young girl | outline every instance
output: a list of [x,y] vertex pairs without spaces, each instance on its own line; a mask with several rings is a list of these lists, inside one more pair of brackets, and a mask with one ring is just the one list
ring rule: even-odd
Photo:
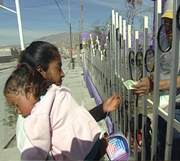
[[[62,66],[61,56],[57,49],[54,45],[47,42],[41,41],[34,41],[21,53],[20,57],[19,64],[24,63],[28,63],[33,69],[37,71],[46,79],[59,86],[61,86],[64,75],[64,73],[61,68]],[[114,97],[117,96],[115,92],[111,97],[110,97],[102,104],[96,107],[89,111],[91,115],[95,118],[96,121],[100,121],[100,120],[105,118],[106,116],[107,111],[109,110],[109,112],[116,110],[118,108],[119,104],[116,105],[118,106],[111,106],[110,110],[109,107]]]
[[[33,42],[21,53],[19,63],[28,63],[34,71],[38,71],[44,78],[59,86],[61,86],[62,82],[62,78],[64,77],[64,73],[61,68],[62,64],[60,55],[57,48],[53,45],[47,42],[41,41],[36,41],[34,42]],[[121,99],[118,97],[120,96],[115,93],[113,95],[108,98],[101,104],[95,107],[88,112],[93,116],[96,121],[100,121],[106,117],[106,113],[109,109],[109,112],[116,110],[120,104]],[[18,117],[16,129],[16,134],[17,146],[21,154],[23,149],[23,148],[25,140],[27,140],[28,139],[26,134],[24,131],[23,126],[25,119],[20,114]],[[117,103],[116,105],[112,105],[112,101],[116,98],[117,99]],[[51,156],[52,156],[51,152],[50,150],[48,157],[52,160]]]
[[[51,151],[55,160],[98,160],[104,155],[107,146],[107,142],[102,146],[104,139],[99,140],[99,136],[102,130],[94,119],[85,108],[79,106],[73,97],[70,90],[65,87],[59,87],[53,84],[49,87],[51,83],[44,79],[41,74],[34,70],[27,64],[23,63],[13,72],[6,82],[4,90],[4,94],[8,103],[16,108],[19,114],[26,118],[23,126],[27,137],[24,144],[21,159],[26,160],[44,160],[47,158],[49,151]],[[113,101],[112,100],[112,105],[116,105],[119,101],[117,95]]]

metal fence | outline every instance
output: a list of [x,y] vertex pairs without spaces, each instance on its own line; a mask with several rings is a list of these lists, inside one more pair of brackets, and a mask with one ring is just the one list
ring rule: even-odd
[[[117,110],[111,113],[112,122],[114,123],[115,131],[122,131],[127,136],[128,131],[128,141],[131,148],[132,136],[137,136],[138,125],[139,121],[138,118],[138,114],[142,113],[142,133],[141,160],[146,160],[149,153],[152,160],[156,159],[158,122],[158,115],[164,118],[167,122],[166,148],[165,151],[165,160],[170,160],[172,148],[173,128],[180,132],[180,123],[174,119],[176,94],[177,76],[179,54],[179,12],[178,8],[179,4],[178,0],[174,0],[174,15],[173,19],[178,21],[173,21],[172,34],[173,34],[172,53],[171,80],[170,78],[169,108],[167,112],[159,107],[159,85],[160,75],[159,77],[160,69],[160,53],[162,52],[158,46],[158,32],[161,27],[161,0],[157,0],[155,3],[155,29],[154,50],[148,44],[148,17],[144,16],[144,22],[142,42],[142,47],[140,50],[139,43],[140,39],[139,37],[140,33],[136,30],[133,34],[131,31],[131,26],[126,24],[126,20],[122,20],[122,16],[112,10],[112,18],[109,27],[109,31],[104,50],[101,50],[101,46],[99,43],[98,36],[95,44],[93,44],[92,37],[90,37],[91,40],[89,49],[84,49],[84,66],[92,81],[103,101],[115,92],[121,95],[122,99],[120,106]],[[153,71],[154,85],[153,93],[138,97],[131,90],[127,90],[123,83],[127,80],[132,80],[138,81],[142,77],[151,76]],[[147,117],[151,112],[152,116],[152,131],[151,150],[146,152],[146,146],[147,140],[146,136],[147,124]],[[138,160],[138,143],[137,139],[134,139],[134,152],[131,153],[134,160]],[[132,130],[132,117],[134,120],[133,133],[129,132]],[[132,42],[132,35],[134,35],[134,39]],[[85,39],[84,44],[85,46]]]

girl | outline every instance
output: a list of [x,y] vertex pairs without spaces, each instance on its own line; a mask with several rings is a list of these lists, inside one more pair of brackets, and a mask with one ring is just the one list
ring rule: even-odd
[[[37,71],[32,69],[28,64],[24,63],[19,66],[11,75],[6,82],[4,90],[4,94],[8,103],[12,106],[16,108],[19,114],[26,118],[24,124],[24,129],[27,136],[28,140],[26,138],[24,145],[21,157],[22,160],[45,160],[47,157],[50,150],[56,160],[99,160],[105,153],[107,145],[107,141],[105,146],[100,146],[104,143],[104,139],[99,140],[99,136],[101,132],[101,129],[97,123],[87,110],[77,104],[71,93],[70,89],[63,87],[59,87],[54,84],[50,86],[48,90],[47,89],[51,83],[43,78]],[[120,100],[116,98],[112,101],[112,105],[117,103]]]
[[[41,41],[34,41],[36,42],[32,42],[21,54],[20,57],[19,64],[24,63],[28,63],[33,69],[38,71],[44,78],[59,86],[61,86],[63,77],[64,77],[64,73],[61,68],[62,66],[61,57],[59,53],[57,48],[54,45],[47,42]],[[115,94],[110,97],[102,104],[89,111],[96,121],[99,121],[105,118],[106,116],[106,112],[107,112],[112,100],[116,95],[117,94],[113,93]],[[109,112],[113,111],[117,109],[119,105],[117,106],[111,106],[111,109],[110,107]]]
[[[27,63],[32,67],[34,71],[38,71],[44,78],[59,86],[61,86],[62,82],[62,78],[64,77],[64,73],[61,68],[62,64],[60,55],[57,48],[53,45],[47,42],[41,41],[37,41],[33,42],[21,53],[19,63]],[[103,103],[89,111],[96,121],[98,121],[105,118],[109,107],[110,107],[109,112],[113,111],[117,109],[120,103],[120,99],[118,95],[115,94],[110,97]],[[21,153],[24,143],[24,141],[27,137],[25,133],[24,132],[23,126],[24,122],[25,119],[20,115],[19,114],[16,128],[16,132],[17,146]],[[118,101],[116,105],[112,106],[111,104],[113,100],[116,97]],[[50,153],[49,157],[50,155],[51,157],[51,151]]]

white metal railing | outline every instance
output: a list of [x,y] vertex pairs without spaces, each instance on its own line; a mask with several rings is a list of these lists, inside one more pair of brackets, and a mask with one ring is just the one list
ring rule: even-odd
[[[109,25],[109,31],[108,36],[106,39],[105,50],[101,51],[98,39],[98,37],[94,46],[90,36],[91,42],[89,51],[85,49],[84,56],[84,66],[103,101],[108,97],[115,92],[121,95],[122,99],[120,106],[117,110],[111,113],[111,117],[115,127],[115,131],[122,131],[126,136],[126,132],[129,131],[128,141],[131,146],[131,141],[130,125],[132,116],[134,116],[134,136],[136,136],[136,131],[138,128],[138,114],[142,112],[142,147],[141,160],[146,160],[147,153],[150,151],[146,151],[145,128],[146,128],[148,112],[147,107],[151,108],[153,115],[152,119],[153,123],[152,125],[153,133],[152,131],[151,152],[151,160],[155,159],[157,148],[158,115],[167,121],[167,132],[166,139],[165,160],[170,160],[171,156],[173,132],[173,128],[180,132],[180,123],[174,119],[175,107],[176,90],[177,80],[177,74],[179,55],[179,31],[177,27],[177,22],[173,20],[173,41],[172,46],[173,60],[171,68],[170,90],[169,97],[169,106],[168,113],[159,108],[159,85],[160,75],[159,77],[160,69],[160,53],[162,52],[158,47],[157,37],[158,31],[161,25],[161,0],[157,0],[155,3],[155,29],[154,50],[150,49],[148,43],[148,17],[144,17],[143,41],[143,48],[139,51],[139,32],[132,33],[130,25],[126,25],[126,20],[122,20],[122,16],[112,10],[112,19]],[[139,98],[135,95],[123,85],[123,82],[132,78],[132,72],[134,76],[134,80],[138,81],[140,79],[139,75],[139,71],[141,71],[142,77],[146,77],[150,75],[150,71],[146,69],[147,62],[145,60],[146,56],[152,52],[155,54],[151,56],[154,57],[154,84],[153,97],[149,97],[148,94]],[[135,144],[134,148],[134,152],[132,156],[134,160],[138,160],[138,144],[137,139],[134,139]],[[179,5],[178,0],[174,0],[174,15],[173,19],[176,20],[176,16]],[[132,35],[134,35],[134,41],[132,41]],[[141,112],[139,106],[141,105]],[[133,44],[135,48],[132,48]],[[141,60],[143,64],[140,64]]]

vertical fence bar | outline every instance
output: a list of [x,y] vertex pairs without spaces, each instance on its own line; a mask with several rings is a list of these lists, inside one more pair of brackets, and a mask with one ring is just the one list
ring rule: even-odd
[[115,19],[116,19],[115,24],[115,41],[116,39],[115,43],[116,41],[115,46],[115,51],[116,49],[115,54],[115,59],[116,57],[115,64],[115,73],[117,76],[118,70],[118,50],[117,45],[118,47],[118,29],[119,31],[118,24],[119,26],[118,22],[118,18],[119,18],[118,12],[116,12]]
[[[138,160],[138,143],[136,138],[138,127],[138,106],[137,102],[138,100],[138,96],[136,95],[134,95],[134,159],[137,160]],[[134,54],[135,52],[134,57],[135,61],[133,62],[135,62],[134,65],[135,76],[135,80],[138,81],[138,66],[136,65],[137,63],[136,64],[136,59],[135,59],[138,51],[139,39],[139,32],[137,31],[135,31],[135,42],[133,43],[135,43],[134,47],[135,45]]]
[[[131,97],[132,99],[132,91],[130,90],[128,90],[128,141],[130,145],[131,143],[131,136],[132,138],[131,130],[131,126],[130,126],[132,114],[132,110],[131,105],[132,101]],[[130,56],[129,54],[131,51],[131,40],[132,42],[131,37],[132,39],[131,25],[128,25],[128,34],[127,32],[128,36],[128,41],[127,39],[128,43],[128,56]],[[131,80],[131,72],[133,71],[130,71],[130,67],[131,63],[129,60],[131,59],[128,59],[128,80]]]
[[[115,91],[115,61],[116,63],[115,58],[116,58],[115,55],[115,46],[116,42],[115,35],[116,35],[115,28],[115,19],[114,8],[112,11],[112,23],[111,27],[112,27],[111,33],[112,31],[111,38],[111,57],[112,55],[111,59],[112,57],[111,62],[111,96]],[[116,123],[114,122],[116,122],[115,117],[116,119],[115,115],[115,111],[114,111],[110,114],[112,115],[112,119],[115,124],[115,128],[116,127]]]
[[[114,9],[112,9],[112,13],[111,18],[112,16],[111,20],[110,31],[110,95],[112,95],[113,91],[113,78],[114,80],[113,75],[113,57],[114,59],[113,50],[114,43],[113,45],[114,37],[113,39],[114,31],[115,20],[114,15]],[[114,119],[114,112],[111,113],[112,122],[116,121]]]
[[[109,78],[108,80],[109,74],[109,66],[108,61],[109,47],[109,39],[107,34],[106,41],[106,53],[105,51],[106,55],[106,84],[105,82],[106,86],[106,97],[107,99],[109,95],[108,91],[109,93],[109,81],[108,83]],[[109,30],[108,28],[108,32],[109,34]]]
[[[114,84],[115,82],[114,88],[115,86],[114,92],[117,92],[118,90],[118,46],[117,48],[118,44],[118,29],[119,31],[118,27],[119,23],[118,25],[118,20],[119,16],[117,11],[116,13],[115,18],[116,19],[115,24],[115,36],[114,34],[115,42],[115,79]],[[119,127],[118,116],[118,110],[114,111],[115,113],[115,120],[114,125],[115,123],[114,127],[115,125],[115,131],[118,131]]]
[[[117,22],[116,37],[116,50],[117,56],[116,61],[117,67],[116,65],[117,76],[117,80],[116,84],[117,88],[116,87],[116,91],[119,95],[120,88],[120,84],[119,81],[120,77],[118,76],[120,76],[119,69],[120,64],[119,59],[120,50],[119,45],[120,39],[119,41],[120,30],[119,32],[120,28],[120,17],[118,13],[116,17],[117,17]],[[119,119],[118,121],[118,127],[119,125]]]
[[100,88],[97,90],[101,92],[99,92],[101,95],[101,99],[103,95],[103,87],[104,89],[103,84],[103,79],[102,81],[103,75],[103,66],[104,68],[103,59],[104,59],[103,56],[102,52],[103,52],[101,49],[101,45],[99,46],[100,50],[99,48],[100,52],[100,58],[99,63],[100,61],[99,67],[100,73],[99,86],[98,87]]
[[94,51],[93,45],[92,36],[90,33],[90,44],[91,42],[90,47],[90,56],[91,66],[90,71],[91,69],[91,73],[89,73],[90,78],[91,76],[92,82],[93,80],[94,75],[93,77],[94,72],[93,61],[93,49]]
[[[122,48],[121,46],[123,42],[121,41],[123,41],[122,38],[123,34],[122,36],[122,17],[123,16],[119,15],[119,36],[120,34],[119,39],[119,47],[118,45],[119,51],[119,62],[118,60],[119,64],[118,69],[119,80],[119,84],[120,88],[118,92],[119,92],[119,93],[122,98],[122,89],[123,91],[122,84],[123,75],[122,72],[123,74],[122,69]],[[121,101],[119,114],[120,116],[120,130],[123,131],[123,118],[121,117],[122,115],[122,110],[121,112],[122,104],[123,101]]]
[[106,95],[105,99],[108,98],[109,94],[108,96],[108,78],[109,70],[108,66],[109,68],[108,59],[108,50],[109,52],[108,48],[109,42],[108,37],[107,35],[106,40],[105,50],[106,62],[105,75],[106,81],[105,79],[105,84],[106,88],[105,86],[106,92],[106,93],[105,97]]
[[[142,132],[143,130],[142,135],[142,151],[141,156],[142,160],[146,160],[146,144],[147,144],[145,139],[146,135],[144,132],[146,127],[145,128],[147,121],[147,94],[143,96],[142,97],[142,105],[143,109],[142,114],[143,118],[142,116]],[[147,45],[148,33],[148,18],[146,15],[144,18],[143,36],[143,60],[144,60],[147,49]],[[143,61],[143,77],[147,77],[147,72],[145,66],[145,61]]]
[[[110,90],[110,95],[112,94],[113,80],[112,82],[113,72],[112,74],[113,70],[112,68],[113,60],[113,31],[114,17],[114,11],[112,8],[112,16],[110,28],[110,83],[111,81],[110,85],[111,83]],[[114,115],[112,114],[111,114],[112,116]]]
[[161,52],[158,47],[157,38],[158,29],[159,29],[161,21],[161,0],[157,0],[155,3],[155,36],[155,65],[154,82],[154,90],[153,107],[153,124],[152,141],[152,145],[151,160],[153,160],[155,155],[156,155],[157,145],[157,136],[158,114],[159,96],[159,84],[160,74],[159,76],[160,68],[160,52]]
[[107,76],[108,90],[108,96],[110,96],[111,92],[110,80],[111,76],[111,68],[110,53],[110,48],[111,50],[110,46],[111,36],[110,38],[111,26],[110,28],[111,24],[109,27],[110,27],[108,34],[108,42],[107,46],[108,50],[107,55],[107,65],[108,73],[107,71],[108,78]]
[[[123,81],[126,81],[127,77],[126,79],[126,22],[127,21],[123,20]],[[123,102],[123,106],[124,120],[124,134],[125,134],[127,126],[127,121],[126,106],[125,102],[126,100],[126,87],[124,86],[123,90],[124,94],[123,92],[124,97]]]
[[95,44],[96,48],[96,52],[94,62],[95,62],[96,70],[96,84],[95,82],[96,86],[96,89],[99,90],[98,85],[99,87],[100,75],[100,65],[99,67],[100,63],[100,54],[99,45],[100,47],[99,43],[98,36],[96,36],[96,46]]
[[[109,51],[109,95],[112,95],[112,89],[113,85],[111,84],[113,84],[112,79],[112,77],[113,73],[112,75],[113,69],[112,68],[113,56],[112,52],[113,42],[112,44],[113,40],[113,35],[112,37],[113,33],[113,26],[112,28],[113,25],[112,24],[114,20],[113,21],[114,17],[114,11],[112,8],[112,17],[110,25],[110,34],[109,35],[110,39],[109,46],[110,44],[109,48],[110,46]],[[110,112],[111,119],[112,117],[112,122],[114,122],[113,112],[111,114]]]
[[[111,49],[111,54],[112,56],[111,63],[112,69],[111,67],[112,71],[111,69],[112,73],[111,77],[112,85],[112,91],[111,95],[115,90],[115,19],[114,8],[112,11],[112,32],[111,37],[112,35],[111,46],[112,44]],[[114,115],[114,112],[113,113]]]
[[[166,141],[165,156],[165,160],[171,160],[172,149],[173,137],[173,131],[174,127],[171,125],[174,124],[175,105],[176,97],[176,92],[175,92],[177,88],[177,74],[179,69],[178,69],[179,51],[179,31],[177,27],[176,20],[176,13],[178,12],[173,12],[173,28],[172,33],[173,37],[172,42],[172,61],[170,79],[171,77],[170,82],[169,103],[169,107],[171,107],[172,108],[168,108],[168,117],[167,124]],[[177,11],[178,7],[179,4],[177,0],[174,0],[173,3],[173,11]]]
[[[107,75],[106,77],[107,65],[107,60],[106,53],[106,49],[107,47],[105,42],[104,46],[103,55],[103,67],[104,65],[103,70],[103,79],[102,77],[103,81],[103,98],[102,96],[103,100],[103,101],[107,100],[105,99],[108,98],[107,93],[106,83]],[[107,37],[105,37],[106,41],[107,43]]]
[[109,60],[110,65],[109,63],[110,67],[110,71],[109,69],[110,73],[109,74],[110,78],[109,76],[110,87],[109,90],[111,91],[109,91],[111,96],[112,92],[112,79],[111,81],[112,73],[112,40],[113,42],[112,37],[112,21],[111,19],[110,32],[110,43],[109,54],[109,58],[110,62]]

